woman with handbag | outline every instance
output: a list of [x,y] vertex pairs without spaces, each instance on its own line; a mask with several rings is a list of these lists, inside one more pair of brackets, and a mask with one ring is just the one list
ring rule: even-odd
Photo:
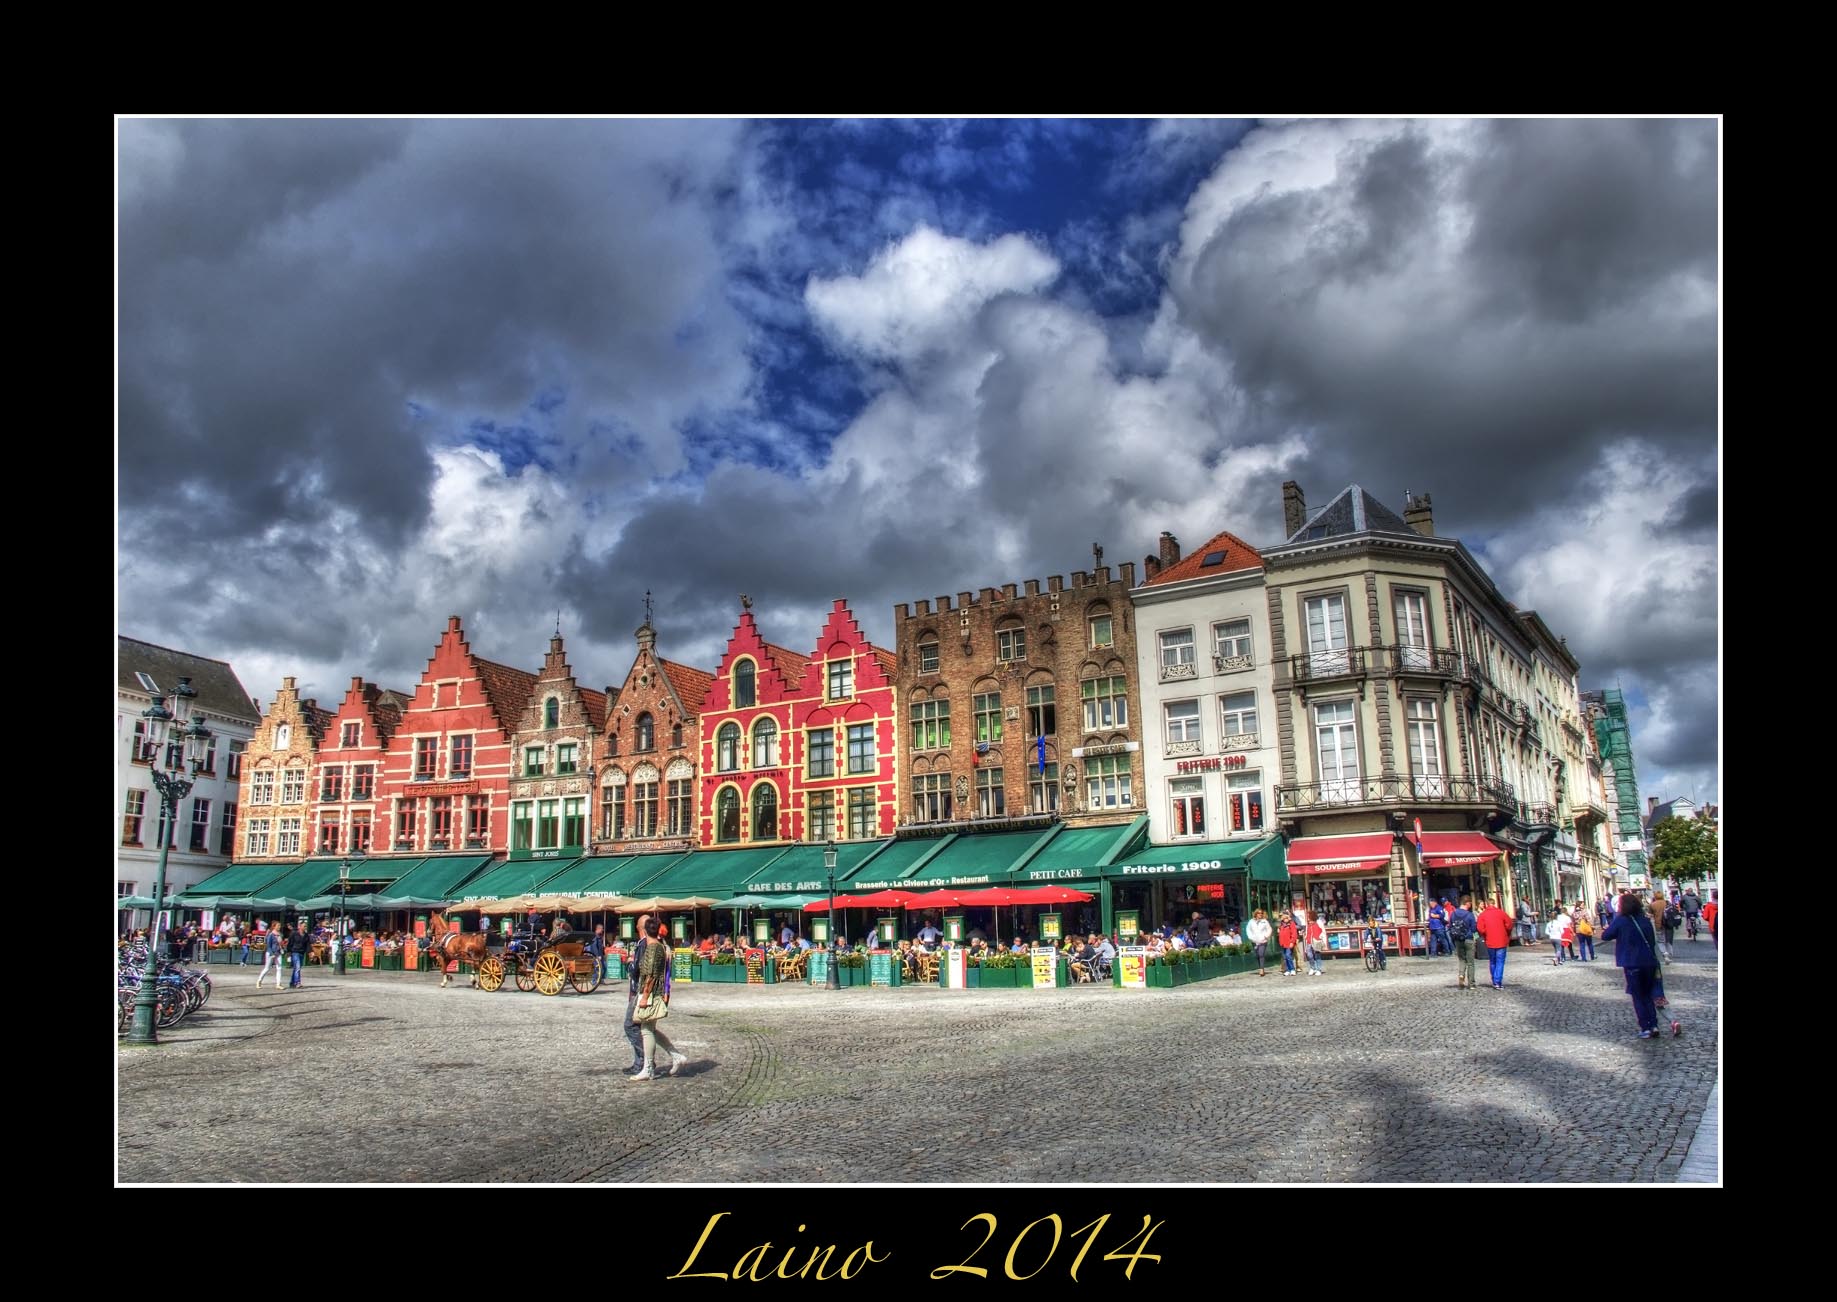
[[647,917],[644,924],[646,939],[639,962],[639,991],[632,1017],[640,1030],[642,1049],[642,1068],[627,1079],[648,1081],[655,1079],[655,1055],[660,1047],[670,1058],[668,1074],[674,1076],[688,1060],[686,1055],[679,1053],[659,1024],[668,1015],[669,981],[671,954],[669,943],[661,938],[661,923],[656,917]]
[[[1638,1039],[1650,1039],[1656,1036],[1659,1018],[1654,993],[1660,970],[1657,930],[1635,895],[1627,894],[1620,897],[1619,914],[1602,935],[1601,941],[1615,941],[1615,963],[1625,971],[1626,988],[1633,1002],[1638,1026]],[[1681,1027],[1674,1020],[1672,1028],[1675,1035]]]

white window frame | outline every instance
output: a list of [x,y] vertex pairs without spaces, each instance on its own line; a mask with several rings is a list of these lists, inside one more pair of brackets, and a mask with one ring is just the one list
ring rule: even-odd
[[[1362,776],[1359,764],[1357,706],[1352,698],[1316,702],[1311,707],[1310,725],[1312,729],[1315,770],[1323,803],[1353,803],[1360,799],[1362,792]],[[1330,730],[1332,734],[1331,762],[1321,744]],[[1332,711],[1332,717],[1322,722],[1322,711]]]
[[1188,743],[1196,747],[1203,748],[1203,732],[1200,706],[1197,698],[1187,698],[1179,700],[1164,702],[1164,725],[1166,742],[1170,748],[1180,743]]
[[1204,782],[1200,777],[1171,778],[1168,785],[1170,818],[1169,825],[1169,838],[1174,840],[1206,839],[1211,833],[1206,824]]
[[1310,674],[1317,677],[1348,673],[1350,669],[1349,631],[1346,595],[1342,591],[1304,598],[1304,623],[1308,644]]

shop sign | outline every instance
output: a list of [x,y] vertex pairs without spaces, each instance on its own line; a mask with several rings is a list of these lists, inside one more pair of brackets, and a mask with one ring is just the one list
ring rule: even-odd
[[1237,755],[1217,756],[1178,761],[1176,766],[1179,773],[1183,774],[1193,772],[1216,771],[1221,769],[1246,767],[1249,757],[1238,753]]
[[748,882],[747,887],[750,893],[793,893],[820,892],[827,889],[826,878],[811,881]]
[[404,969],[412,971],[419,970],[419,947],[415,938],[411,937],[405,943],[403,947],[403,955]]
[[636,918],[632,915],[622,915],[620,919],[619,934],[622,939],[631,940],[635,938],[635,928]]
[[1028,870],[1025,875],[1027,880],[1035,881],[1084,879],[1091,870],[1083,868],[1072,868],[1070,869],[1046,869]]
[[481,789],[476,779],[471,781],[415,783],[412,791],[415,797],[475,794]]
[[1146,970],[1147,952],[1146,947],[1126,946],[1119,949],[1117,958],[1121,987],[1126,988],[1146,989]]
[[[812,919],[810,924],[812,940],[826,944],[829,940],[829,917],[821,916]],[[769,932],[763,936],[759,935],[756,922],[755,931],[756,939],[769,939]]]
[[892,943],[895,939],[898,919],[891,917],[882,917],[877,920],[879,937],[883,942]]
[[949,915],[944,918],[944,925],[945,939],[955,944],[961,944],[964,939],[964,915]]
[[953,988],[963,989],[967,987],[966,968],[966,951],[960,948],[953,948],[947,951],[946,958],[948,969],[948,983]]
[[1142,874],[1154,874],[1223,871],[1223,860],[1201,860],[1169,865],[1140,865],[1124,866],[1121,870],[1123,875]]
[[1057,941],[1062,938],[1062,915],[1057,913],[1047,913],[1039,915],[1039,934],[1041,939]]
[[1139,752],[1141,748],[1140,742],[1122,742],[1079,747],[1073,747],[1072,754],[1074,758],[1081,758]]
[[892,982],[892,972],[893,956],[890,952],[877,950],[869,954],[869,977],[871,986],[890,986]]
[[1032,989],[1049,989],[1056,987],[1056,975],[1058,955],[1051,951],[1030,953],[1032,976]]
[[770,941],[770,922],[768,918],[761,917],[754,920],[752,929],[754,942],[762,944]]
[[1117,911],[1115,917],[1118,935],[1124,938],[1134,937],[1139,934],[1139,911],[1133,910]]

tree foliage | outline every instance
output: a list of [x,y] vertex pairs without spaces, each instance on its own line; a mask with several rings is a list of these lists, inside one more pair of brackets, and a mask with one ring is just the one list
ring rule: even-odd
[[1650,866],[1654,875],[1684,880],[1716,876],[1718,871],[1717,830],[1713,824],[1701,819],[1672,817],[1659,822],[1653,830],[1653,844]]

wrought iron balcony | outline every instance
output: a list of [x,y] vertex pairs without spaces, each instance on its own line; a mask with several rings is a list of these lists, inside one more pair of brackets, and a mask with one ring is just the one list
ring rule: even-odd
[[1289,656],[1290,675],[1293,685],[1304,687],[1325,682],[1352,679],[1361,679],[1367,676],[1366,649],[1359,646],[1315,651]]
[[1275,788],[1277,813],[1300,813],[1377,806],[1457,805],[1501,810],[1510,815],[1516,808],[1515,796],[1510,786],[1495,779],[1447,776],[1394,775],[1386,777],[1339,779],[1303,784],[1280,784]]
[[1585,823],[1605,823],[1608,818],[1608,811],[1600,801],[1591,798],[1574,807],[1574,817],[1578,825]]
[[1164,682],[1179,680],[1189,680],[1197,677],[1196,664],[1191,662],[1170,664],[1162,663],[1159,668],[1159,681]]
[[1216,673],[1222,674],[1254,669],[1254,657],[1248,654],[1230,656],[1215,653],[1213,660]]
[[1457,650],[1400,645],[1392,645],[1385,648],[1390,673],[1402,676],[1462,680],[1469,676],[1465,659]]
[[1521,820],[1528,826],[1542,826],[1555,827],[1557,823],[1557,810],[1553,805],[1545,804],[1521,805],[1519,807]]

